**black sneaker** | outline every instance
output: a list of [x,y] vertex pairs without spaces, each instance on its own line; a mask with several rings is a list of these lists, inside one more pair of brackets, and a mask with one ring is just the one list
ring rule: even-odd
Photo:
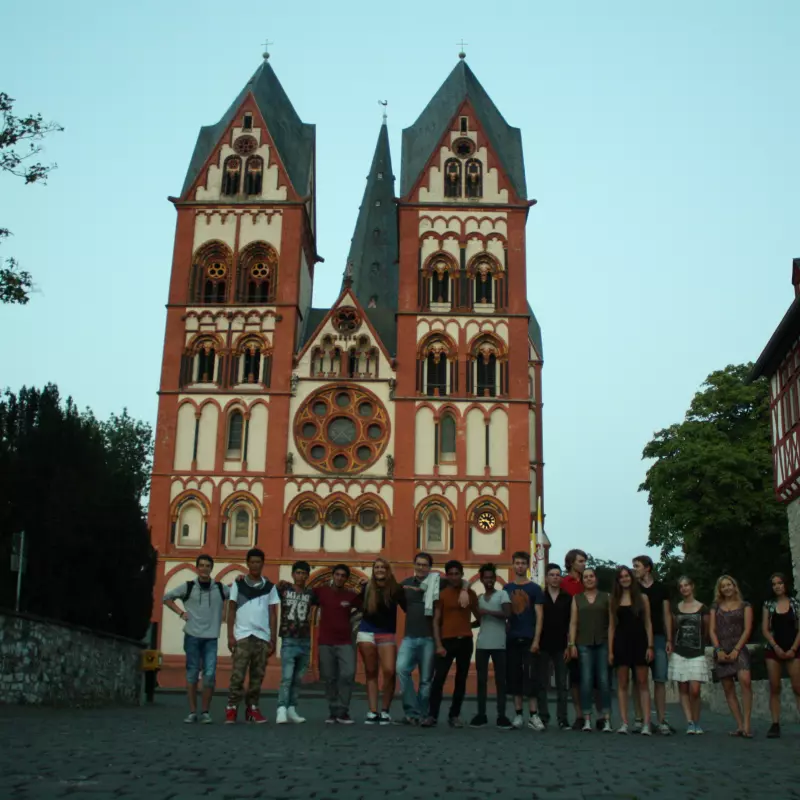
[[512,730],[513,726],[510,719],[505,716],[500,716],[497,720],[497,728],[503,730]]
[[339,724],[344,724],[349,725],[354,724],[354,721],[347,712],[342,712],[344,713],[339,714],[335,721]]
[[326,724],[335,724],[338,722],[338,718],[336,714],[332,713],[331,713],[329,717],[325,720]]
[[374,725],[380,723],[380,718],[379,714],[372,712],[367,712],[365,719],[365,724]]
[[598,718],[596,721],[595,726],[597,731],[603,731],[605,724],[605,719],[603,718]]
[[478,714],[470,721],[469,726],[471,728],[479,728],[484,727],[488,725],[488,717],[484,714]]
[[569,730],[572,728],[571,727],[567,720],[559,720],[558,722],[558,726],[559,730]]
[[576,731],[580,731],[583,729],[584,721],[583,717],[576,717],[571,727],[571,730]]
[[766,738],[780,738],[781,735],[780,730],[780,723],[773,723],[770,727],[766,735]]

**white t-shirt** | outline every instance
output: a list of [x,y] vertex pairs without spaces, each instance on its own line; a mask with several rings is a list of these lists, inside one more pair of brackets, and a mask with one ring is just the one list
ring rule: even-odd
[[263,578],[257,585],[251,585],[244,577],[235,581],[230,589],[230,600],[237,605],[236,617],[234,627],[234,637],[238,641],[254,636],[267,642],[271,642],[269,606],[280,605],[280,598],[275,585]]

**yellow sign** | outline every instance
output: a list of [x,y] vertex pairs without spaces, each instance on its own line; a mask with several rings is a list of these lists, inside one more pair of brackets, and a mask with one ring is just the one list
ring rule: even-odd
[[162,653],[158,650],[143,650],[141,653],[140,669],[143,671],[155,671],[160,669],[162,664]]

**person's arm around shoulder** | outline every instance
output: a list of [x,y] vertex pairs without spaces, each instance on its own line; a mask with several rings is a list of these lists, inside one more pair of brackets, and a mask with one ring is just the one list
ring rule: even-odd
[[502,617],[507,620],[509,617],[510,619],[512,609],[510,597],[505,589],[500,590],[500,597],[502,612]]
[[469,607],[475,620],[479,620],[481,612],[479,608],[478,597],[476,593],[472,589],[468,589],[468,593]]

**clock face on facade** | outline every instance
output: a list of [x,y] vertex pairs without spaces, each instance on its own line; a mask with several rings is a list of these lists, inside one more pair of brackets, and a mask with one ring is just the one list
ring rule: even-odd
[[300,454],[310,465],[323,472],[335,474],[356,474],[365,470],[379,459],[388,444],[390,429],[388,413],[380,400],[371,392],[361,387],[336,384],[323,387],[306,398],[295,416],[294,427],[295,443]]
[[477,525],[479,529],[485,532],[489,532],[493,530],[497,527],[497,517],[493,511],[483,510],[477,516]]

